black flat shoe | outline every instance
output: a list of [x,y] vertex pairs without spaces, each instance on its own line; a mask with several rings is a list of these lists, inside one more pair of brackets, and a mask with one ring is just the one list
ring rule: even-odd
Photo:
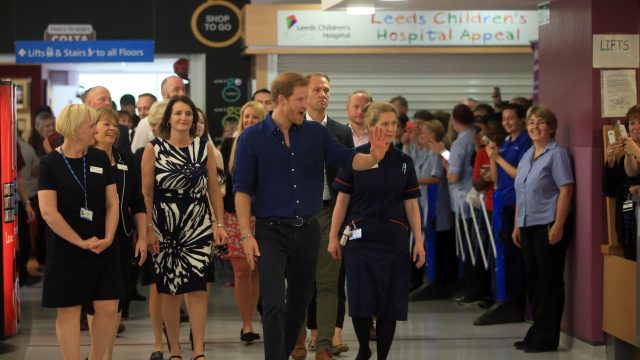
[[540,346],[526,345],[523,350],[527,353],[536,353],[549,352],[553,352],[557,351],[557,346]]
[[260,335],[256,333],[250,332],[243,333],[243,331],[241,328],[240,336],[240,340],[248,344],[256,340],[260,339]]
[[514,348],[518,349],[519,350],[524,350],[527,345],[526,341],[524,340],[520,340],[522,341],[517,341],[513,343]]
[[163,352],[161,351],[153,351],[151,355],[149,360],[164,360],[163,356]]

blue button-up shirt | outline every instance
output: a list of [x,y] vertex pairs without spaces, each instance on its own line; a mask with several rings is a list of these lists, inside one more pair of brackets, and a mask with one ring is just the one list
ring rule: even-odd
[[[500,146],[499,151],[504,160],[512,166],[517,167],[523,155],[532,145],[531,139],[526,131],[522,131],[515,139],[512,139],[510,134]],[[514,185],[514,180],[502,167],[497,165],[498,175],[496,191],[501,193],[503,200],[503,205],[508,206],[515,206],[516,202],[516,197]]]
[[574,183],[571,159],[567,150],[552,140],[534,161],[533,156],[536,147],[531,147],[523,156],[518,166],[515,183],[517,210],[517,222],[519,227],[549,224],[555,220],[559,190],[561,186]]
[[[454,184],[449,184],[449,190],[452,209],[455,213],[459,213],[460,200],[462,199],[462,206],[466,209],[466,197],[472,186],[472,177],[473,167],[472,158],[475,151],[474,132],[473,126],[461,132],[451,146],[449,164],[449,173],[457,175],[460,180]],[[467,209],[464,213],[467,214]]]
[[300,126],[292,125],[288,132],[290,147],[286,145],[283,134],[277,127],[273,120],[269,113],[263,121],[243,131],[237,141],[233,177],[233,191],[246,193],[252,196],[252,214],[259,218],[264,217],[306,218],[316,215],[322,205],[322,199],[325,161],[337,167],[352,168],[354,151],[337,142],[325,127],[315,121],[304,121]]

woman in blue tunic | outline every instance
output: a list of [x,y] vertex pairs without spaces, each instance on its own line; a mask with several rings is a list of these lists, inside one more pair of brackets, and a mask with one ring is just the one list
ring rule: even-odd
[[142,163],[142,179],[147,211],[147,227],[154,229],[147,232],[149,246],[153,256],[157,289],[161,299],[163,319],[166,325],[172,359],[181,359],[181,351],[178,343],[181,294],[184,294],[193,335],[193,359],[203,359],[203,345],[207,305],[206,283],[214,237],[216,244],[226,243],[227,236],[223,225],[212,220],[207,195],[212,205],[217,219],[222,220],[224,215],[222,196],[218,183],[214,150],[205,137],[195,137],[197,124],[193,119],[197,112],[195,105],[187,96],[173,97],[168,103],[158,130],[158,137],[145,147]]
[[[349,310],[360,346],[356,359],[370,359],[369,336],[373,316],[377,317],[377,359],[386,359],[392,343],[397,320],[406,321],[408,316],[409,266],[406,258],[411,256],[417,268],[424,265],[425,257],[418,200],[420,193],[413,163],[410,157],[393,147],[389,147],[383,159],[370,170],[354,172],[350,169],[341,169],[333,185],[339,192],[333,215],[328,250],[334,258],[339,259],[342,251],[339,238],[343,225],[350,225],[351,233],[345,247],[345,262]],[[366,107],[365,122],[371,134],[376,126],[383,130],[387,146],[392,142],[397,128],[397,112],[391,104],[384,102],[373,102]],[[416,241],[411,254],[409,253],[409,231],[413,232]],[[369,153],[370,143],[356,148],[357,152]]]
[[527,115],[527,129],[533,145],[523,156],[518,165],[515,180],[516,201],[515,226],[512,236],[515,245],[522,248],[525,265],[527,291],[533,300],[533,324],[528,330],[524,339],[514,343],[514,347],[529,353],[552,351],[556,351],[559,343],[561,322],[564,303],[564,271],[565,259],[570,236],[571,223],[568,219],[575,185],[570,155],[566,149],[556,143],[555,136],[558,125],[557,117],[550,109],[537,105],[529,109]]

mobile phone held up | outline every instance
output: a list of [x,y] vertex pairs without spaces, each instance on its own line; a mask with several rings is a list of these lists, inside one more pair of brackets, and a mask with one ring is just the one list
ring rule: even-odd
[[445,149],[440,152],[440,153],[443,158],[447,161],[449,161],[450,155],[450,151],[446,149]]

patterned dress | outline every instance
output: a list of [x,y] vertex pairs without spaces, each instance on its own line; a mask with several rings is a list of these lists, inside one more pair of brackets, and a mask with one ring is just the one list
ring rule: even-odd
[[196,138],[188,147],[178,148],[161,139],[157,138],[152,141],[156,158],[155,165],[155,179],[153,209],[153,219],[160,246],[160,253],[153,256],[158,292],[168,294],[179,294],[206,289],[206,276],[209,270],[213,237],[210,210],[206,195],[207,187],[207,141],[203,138]]

